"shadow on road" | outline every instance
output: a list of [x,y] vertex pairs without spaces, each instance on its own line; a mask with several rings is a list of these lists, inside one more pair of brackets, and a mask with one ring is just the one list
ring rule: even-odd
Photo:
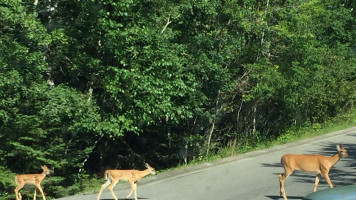
[[283,168],[280,162],[277,163],[263,163],[262,166],[265,167],[269,167],[276,168],[280,169],[280,172],[276,173],[272,173],[276,175],[277,178],[278,176],[279,175],[284,172]]
[[[265,196],[268,198],[274,200],[283,199],[283,197],[281,196]],[[304,197],[296,196],[288,196],[288,199],[295,199],[302,200],[303,198]]]
[[[353,144],[342,144],[347,149],[349,157],[345,158],[342,158],[337,164],[330,169],[329,176],[334,186],[340,186],[353,185],[356,181],[356,172],[355,174],[356,168],[356,153],[355,148]],[[336,145],[330,144],[320,144],[322,151],[308,151],[304,154],[317,154],[327,156],[331,156],[335,155],[336,151]],[[297,177],[297,182],[310,183],[314,184],[315,178],[315,174],[306,173],[298,171],[295,171],[291,176]],[[279,163],[263,163],[262,166],[265,167],[276,167],[281,169],[279,173],[274,173],[278,176],[279,174],[284,172],[282,165],[278,162]],[[326,184],[325,180],[321,177],[320,184]],[[315,148],[318,149],[320,148]]]
[[[344,143],[343,147],[347,149],[348,153],[348,158],[343,158],[334,166],[330,169],[329,176],[334,187],[352,185],[356,184],[356,152],[356,148],[354,144],[350,144]],[[306,151],[305,154],[317,154],[327,156],[334,156],[337,152],[336,148],[336,144],[325,143],[321,143],[314,149],[322,149],[317,151]],[[296,171],[290,176],[296,177],[293,179],[299,182],[311,184],[311,187],[313,187],[316,175],[311,173],[307,173]],[[281,164],[278,159],[278,162],[272,163],[263,163],[262,166],[265,167],[272,167],[280,169],[280,173],[275,173],[277,178],[279,174],[285,172]],[[271,199],[283,199],[282,197],[278,196],[265,196]],[[319,186],[327,184],[323,177],[320,180]],[[288,199],[302,199],[303,197],[292,196],[288,196]]]
[[[126,199],[127,198],[122,199],[118,198],[118,200],[134,200],[134,198]],[[113,198],[111,199],[99,199],[102,200],[115,200]],[[138,197],[137,199],[150,199],[148,198],[142,198]]]
[[[356,156],[356,152],[353,144],[343,144],[343,147],[347,149],[348,153],[348,158],[343,158],[334,166],[330,170],[329,175],[330,179],[334,186],[342,186],[353,185],[356,181],[356,160],[354,159]],[[305,153],[310,154],[319,154],[327,156],[331,156],[337,154],[336,145],[328,144],[319,144],[322,148],[322,152],[311,151]],[[298,177],[297,181],[301,182],[314,183],[315,179],[315,175],[302,173],[295,173],[295,176]],[[323,177],[320,181],[321,184],[327,184]]]

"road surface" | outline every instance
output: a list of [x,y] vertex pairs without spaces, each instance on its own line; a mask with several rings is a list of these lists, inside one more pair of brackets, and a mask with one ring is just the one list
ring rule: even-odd
[[[336,144],[343,144],[348,151],[349,157],[340,160],[330,171],[330,178],[335,187],[346,185],[351,185],[356,182],[356,163],[355,159],[356,153],[356,127],[352,127],[344,130],[271,148],[215,161],[159,174],[155,176],[150,176],[142,179],[138,184],[138,199],[157,200],[266,200],[283,199],[279,197],[279,188],[278,175],[283,172],[280,162],[280,157],[285,153],[308,154],[319,154],[330,156],[336,152]],[[313,190],[315,175],[301,172],[296,172],[285,181],[286,192],[288,199],[301,199]],[[115,194],[121,200],[130,192],[128,183],[124,183],[116,186]],[[96,194],[87,194],[61,198],[57,200],[96,200]],[[114,199],[106,188],[101,196],[101,200],[112,200]],[[323,177],[320,181],[318,190],[329,188]]]

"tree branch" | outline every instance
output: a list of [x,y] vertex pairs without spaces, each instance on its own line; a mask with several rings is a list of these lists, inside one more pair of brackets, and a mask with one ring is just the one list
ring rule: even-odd
[[161,32],[162,33],[165,31],[168,26],[172,21],[170,21],[170,17],[168,17],[166,25],[164,27]]

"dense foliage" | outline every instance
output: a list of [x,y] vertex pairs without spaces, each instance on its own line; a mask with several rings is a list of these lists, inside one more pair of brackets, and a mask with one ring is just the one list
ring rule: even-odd
[[39,172],[41,163],[56,169],[45,192],[54,197],[63,195],[63,188],[73,185],[88,175],[98,174],[107,168],[141,168],[146,161],[159,170],[205,157],[228,145],[249,146],[277,138],[288,129],[319,125],[338,114],[353,109],[356,96],[356,25],[355,0],[280,0],[274,1],[242,0],[196,0],[192,1],[148,0],[144,1],[122,0],[39,0],[37,4],[29,0],[3,0],[0,5],[0,116],[0,195],[13,198],[14,174]]

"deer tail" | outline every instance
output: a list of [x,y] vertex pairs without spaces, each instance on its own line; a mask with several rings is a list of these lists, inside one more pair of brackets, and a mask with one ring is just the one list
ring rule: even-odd
[[105,180],[108,180],[108,170],[105,170],[104,174]]

